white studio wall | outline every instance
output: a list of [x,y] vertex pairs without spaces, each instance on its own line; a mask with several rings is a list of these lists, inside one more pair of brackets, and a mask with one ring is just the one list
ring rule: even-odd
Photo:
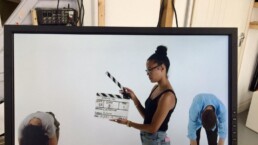
[[239,112],[241,112],[249,108],[253,94],[253,92],[249,91],[249,87],[254,73],[257,60],[258,56],[258,40],[254,38],[256,38],[258,37],[257,30],[254,30],[250,29],[248,33],[249,37],[247,37],[246,44],[245,52],[243,55],[243,60],[244,61],[240,62],[242,67],[241,67],[239,75],[238,88],[238,104]]
[[[146,0],[138,1],[134,0],[130,1],[126,0],[108,0],[110,1],[105,1],[105,26],[137,26],[152,27],[157,25],[159,12],[160,2],[161,1],[153,0]],[[96,0],[94,4],[95,11],[94,12],[95,21],[94,22],[96,26],[98,23],[98,1]]]
[[[105,3],[105,22],[106,26],[122,26],[137,27],[135,26],[142,27],[156,27],[158,23],[159,12],[160,8],[160,0],[140,0],[142,1],[134,0],[106,0]],[[175,0],[175,6],[177,13],[178,17],[178,21],[179,27],[189,26],[190,15],[192,7],[192,2],[188,0]],[[94,10],[92,11],[94,15],[94,19],[93,23],[96,27],[98,23],[98,0],[96,0],[92,3],[94,6]],[[175,27],[175,18],[173,18],[173,27]]]

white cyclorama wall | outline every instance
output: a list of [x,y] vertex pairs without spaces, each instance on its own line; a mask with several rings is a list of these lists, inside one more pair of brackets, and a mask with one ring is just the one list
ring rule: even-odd
[[[228,107],[228,38],[225,36],[164,36],[121,36],[77,35],[72,36],[66,35],[37,35],[15,34],[14,50],[15,90],[15,141],[17,141],[17,129],[20,123],[26,115],[38,111],[52,111],[56,116],[60,123],[60,133],[59,144],[66,145],[76,144],[103,145],[125,145],[140,144],[140,138],[138,130],[103,119],[95,118],[94,115],[96,96],[96,92],[101,92],[115,94],[119,94],[119,88],[106,76],[105,72],[108,71],[123,85],[132,88],[143,105],[147,98],[154,84],[151,84],[145,71],[147,58],[155,52],[157,46],[162,44],[168,47],[168,56],[171,62],[170,70],[168,75],[178,98],[178,103],[169,123],[168,135],[171,139],[172,144],[190,144],[187,135],[188,113],[193,97],[199,93],[213,93]],[[135,108],[133,101],[130,104],[128,119],[134,122],[142,123],[143,120]],[[205,132],[203,129],[202,133],[201,144],[207,144]],[[42,46],[42,40],[46,41]]]

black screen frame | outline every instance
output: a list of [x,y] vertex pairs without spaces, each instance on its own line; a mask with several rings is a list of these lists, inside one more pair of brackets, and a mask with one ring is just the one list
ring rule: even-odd
[[14,76],[14,34],[22,33],[29,34],[90,34],[100,34],[107,35],[105,34],[118,35],[182,35],[223,35],[228,36],[228,40],[229,44],[228,48],[229,54],[228,59],[228,77],[229,75],[228,82],[229,82],[228,86],[229,90],[228,107],[229,111],[228,116],[228,129],[229,134],[228,139],[229,145],[237,145],[237,80],[237,28],[156,28],[134,27],[78,27],[56,26],[27,26],[5,25],[4,28],[4,69],[5,71],[4,76],[5,82],[4,86],[5,102],[5,139],[6,144],[10,145],[14,145],[15,142],[14,137],[14,119],[15,121],[14,112],[14,81],[15,83]]

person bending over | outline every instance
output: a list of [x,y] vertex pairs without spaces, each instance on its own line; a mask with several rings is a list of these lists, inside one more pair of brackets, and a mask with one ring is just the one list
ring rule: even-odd
[[[188,134],[188,136],[189,140],[190,138],[190,144],[193,145],[199,145],[200,135],[201,130],[202,126],[205,129],[209,145],[224,145],[224,142],[227,135],[226,114],[226,110],[223,104],[217,97],[212,94],[203,94],[205,93],[196,95],[193,101],[189,110]],[[219,139],[217,142],[218,136],[219,134]]]
[[19,127],[19,131],[18,136],[20,145],[57,145],[59,137],[59,126],[60,124],[56,119],[53,113],[51,112],[41,112],[39,111],[28,115],[21,123]]

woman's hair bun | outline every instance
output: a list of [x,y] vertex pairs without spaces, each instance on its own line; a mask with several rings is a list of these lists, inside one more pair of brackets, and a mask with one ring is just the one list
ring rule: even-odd
[[167,56],[167,47],[162,45],[161,45],[159,46],[158,46],[156,51],[155,52],[157,55],[162,56]]

